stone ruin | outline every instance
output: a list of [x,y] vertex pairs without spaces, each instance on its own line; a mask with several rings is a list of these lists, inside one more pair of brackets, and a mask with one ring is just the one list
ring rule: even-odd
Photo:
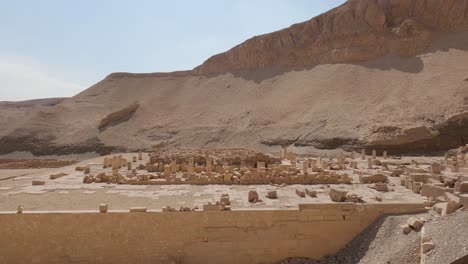
[[[211,155],[202,155],[195,153],[189,153],[185,155],[162,155],[158,153],[151,154],[148,158],[148,163],[135,166],[131,164],[137,162],[137,158],[133,157],[132,162],[128,161],[120,155],[103,159],[103,170],[95,176],[91,175],[89,168],[76,168],[87,174],[83,179],[83,183],[104,182],[121,184],[144,185],[188,184],[197,185],[219,184],[230,185],[248,185],[271,184],[281,185],[298,184],[350,184],[352,180],[346,173],[338,172],[348,167],[350,162],[346,162],[342,156],[337,159],[306,159],[298,160],[297,155],[288,151],[284,155],[284,159],[258,153],[240,153],[236,155],[217,156]],[[138,155],[138,160],[143,160],[141,151]]]

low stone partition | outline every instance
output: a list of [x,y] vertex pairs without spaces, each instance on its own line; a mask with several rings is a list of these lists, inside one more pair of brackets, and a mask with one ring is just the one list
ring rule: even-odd
[[91,212],[50,212],[0,213],[0,263],[42,263],[46,264],[63,263],[110,263],[114,264],[145,263],[273,263],[289,257],[306,257],[318,259],[326,255],[334,255],[358,234],[384,213],[411,213],[425,211],[423,204],[362,204],[334,203],[332,204],[300,204],[298,210],[250,210],[207,212],[148,212],[144,213],[112,212],[105,213]]

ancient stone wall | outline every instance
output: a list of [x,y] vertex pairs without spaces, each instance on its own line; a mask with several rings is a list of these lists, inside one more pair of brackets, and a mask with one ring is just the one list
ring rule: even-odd
[[414,212],[424,210],[423,204],[413,204],[359,205],[343,203],[339,204],[316,204],[300,205],[298,210],[252,210],[221,212],[182,212],[168,213],[156,212],[138,213],[116,212],[101,213],[93,212],[41,212],[16,214],[12,213],[0,213],[1,234],[0,239],[0,263],[61,263],[110,263],[114,264],[133,263],[272,263],[290,256],[319,258],[325,255],[334,254],[344,246],[383,213]]

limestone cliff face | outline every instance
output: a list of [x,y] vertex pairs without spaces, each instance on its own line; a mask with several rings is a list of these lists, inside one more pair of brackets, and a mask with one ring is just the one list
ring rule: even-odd
[[106,153],[112,150],[125,150],[177,148],[234,148],[241,147],[265,151],[277,150],[280,145],[296,146],[307,151],[314,149],[355,148],[384,149],[390,152],[433,151],[447,150],[468,143],[468,72],[465,65],[468,60],[468,0],[350,0],[344,4],[311,20],[273,33],[255,37],[224,53],[214,56],[192,71],[165,73],[114,73],[81,93],[55,104],[19,109],[0,103],[0,154],[16,151],[30,151],[39,155],[79,153],[90,151]]
[[193,70],[198,74],[217,74],[221,73],[272,67],[306,66],[320,64],[355,62],[378,58],[385,55],[392,54],[403,56],[411,56],[422,52],[430,45],[432,34],[439,32],[457,31],[468,24],[468,0],[349,0],[344,4],[330,11],[305,22],[293,25],[288,28],[272,33],[254,37],[226,52],[211,57],[204,63]]

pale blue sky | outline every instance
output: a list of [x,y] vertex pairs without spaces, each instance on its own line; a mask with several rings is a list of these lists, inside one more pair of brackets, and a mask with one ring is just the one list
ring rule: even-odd
[[49,97],[71,96],[87,88],[102,79],[111,72],[123,71],[128,72],[162,72],[191,69],[213,55],[227,50],[251,37],[280,29],[311,18],[341,4],[346,0],[187,0],[160,1],[156,0],[99,0],[79,0],[75,1],[57,0],[0,0],[0,101],[9,100],[20,100]]

